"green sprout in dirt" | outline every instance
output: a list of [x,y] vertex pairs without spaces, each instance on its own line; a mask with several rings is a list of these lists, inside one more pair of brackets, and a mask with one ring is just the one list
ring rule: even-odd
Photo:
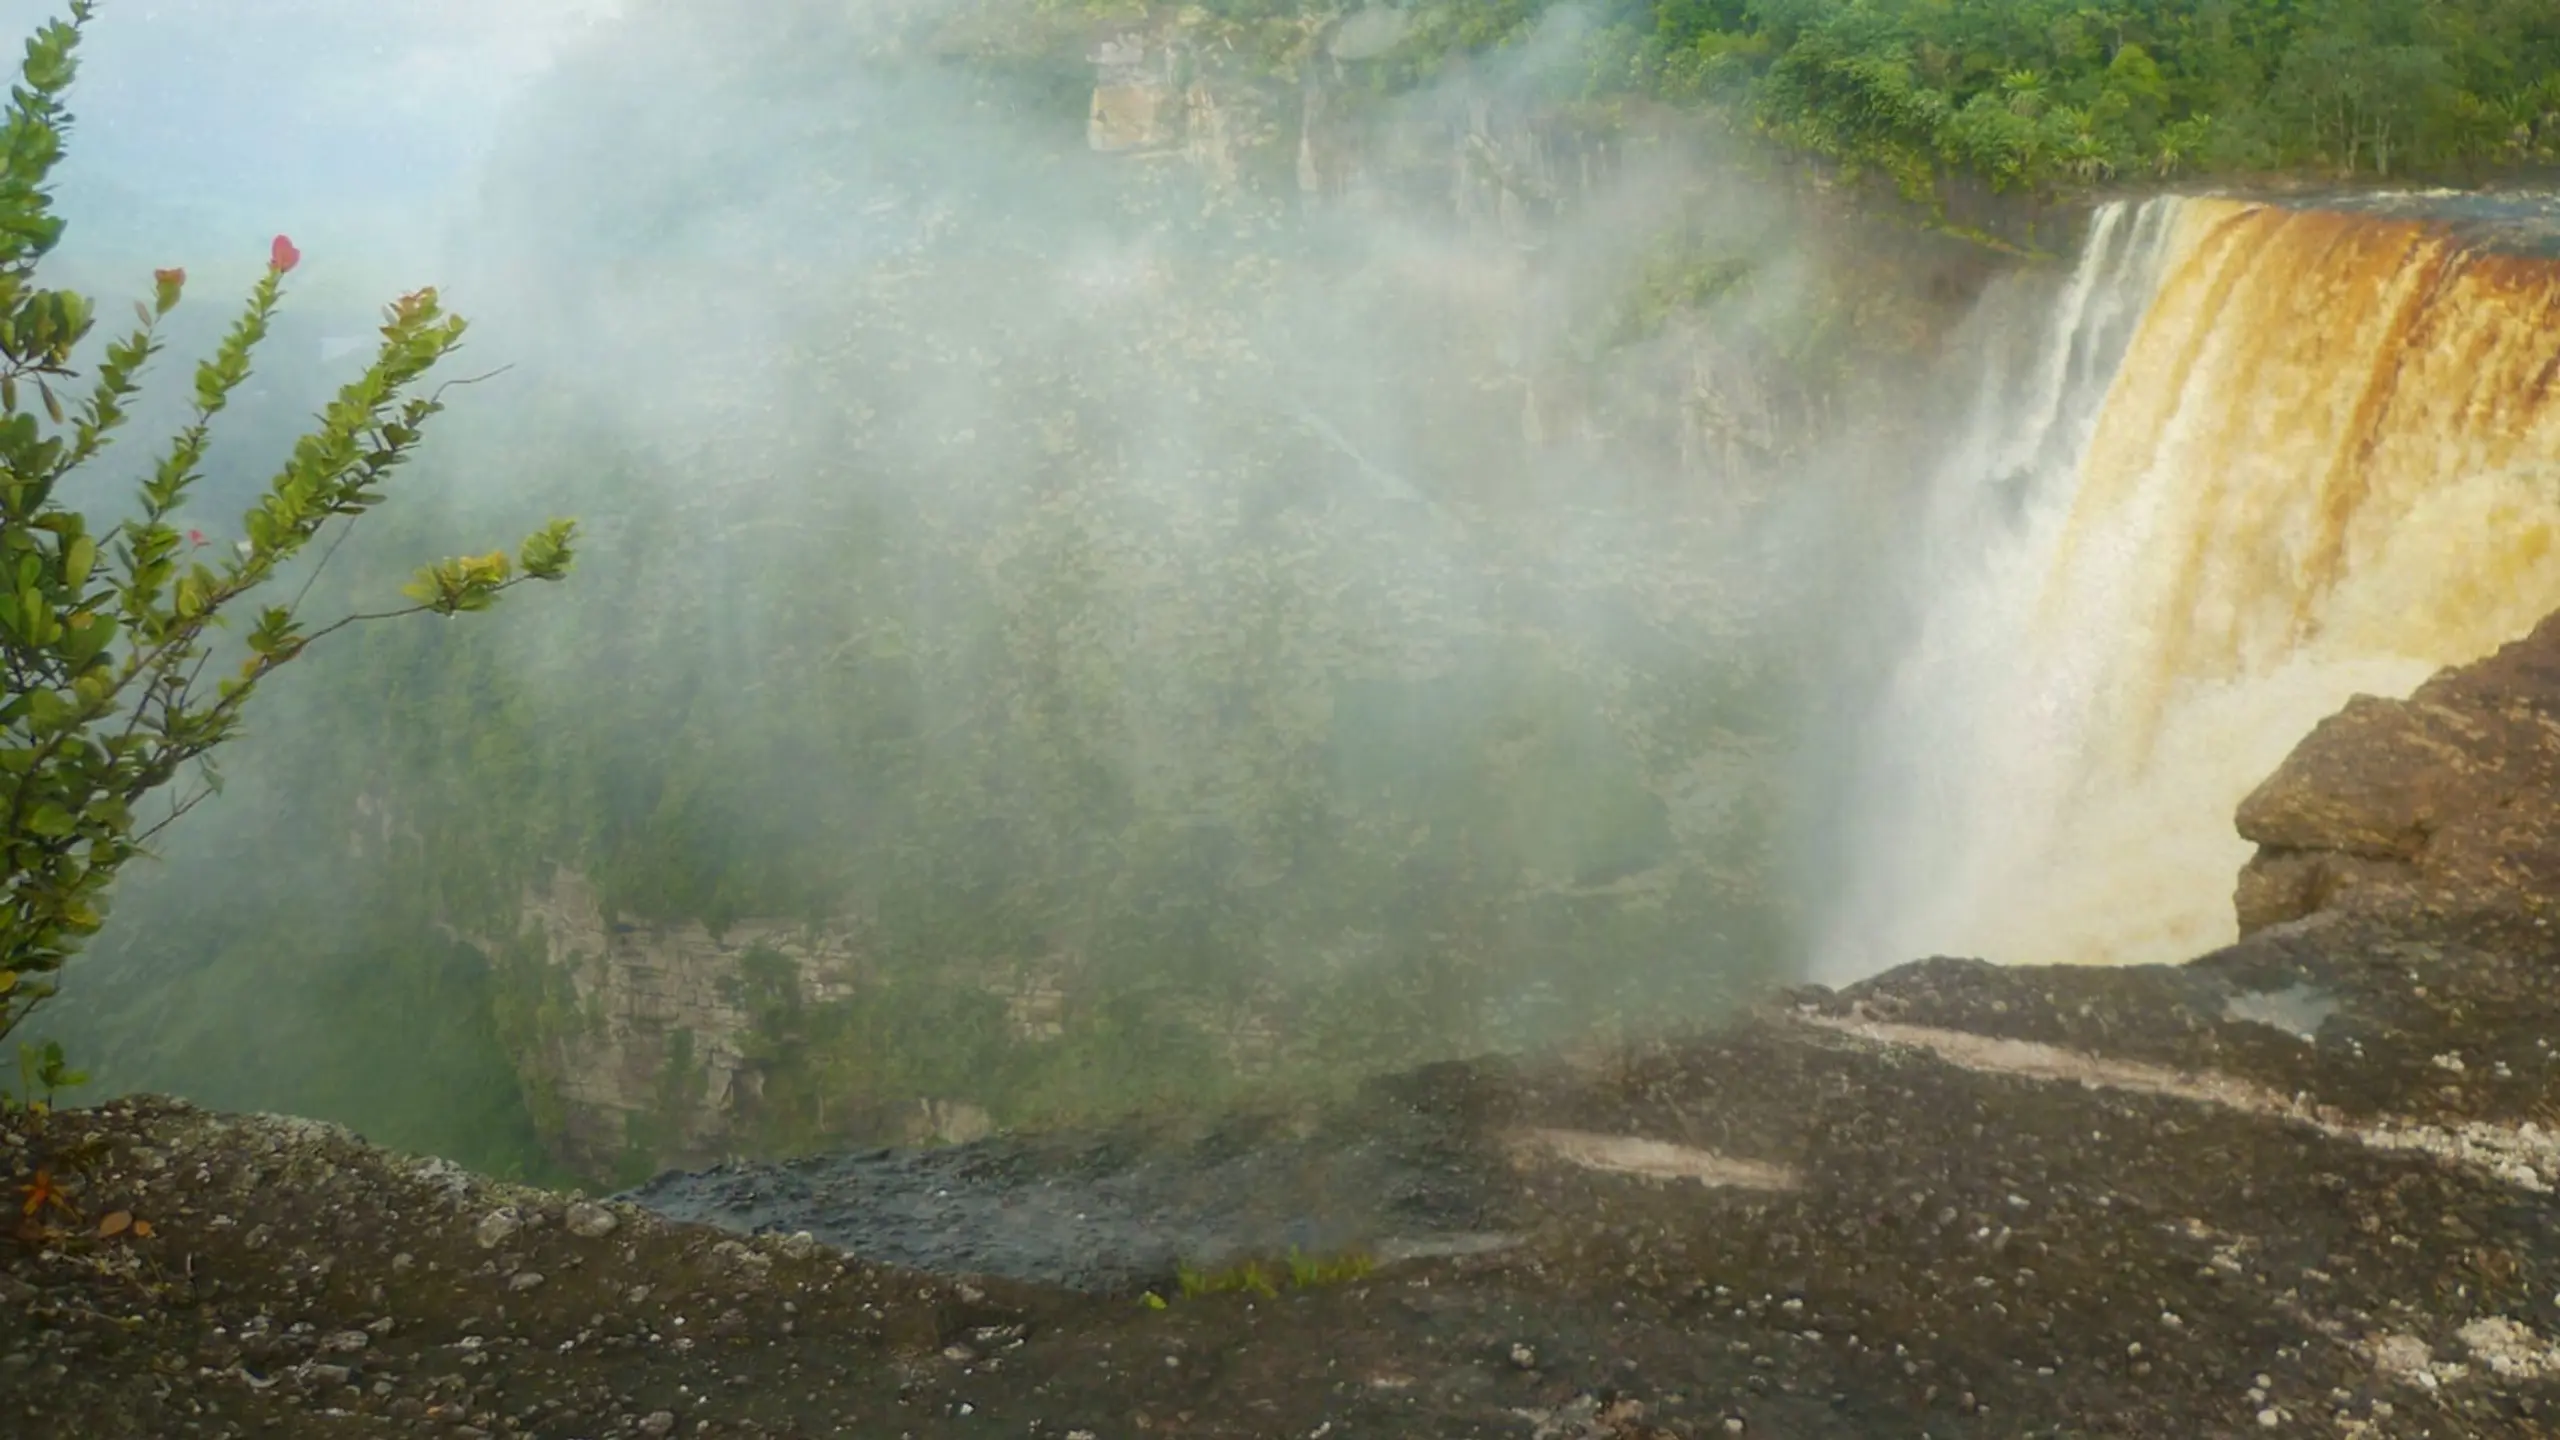
[[[560,579],[570,566],[573,525],[554,520],[510,557],[502,552],[443,561],[421,569],[404,605],[309,626],[297,611],[314,575],[359,516],[383,502],[390,473],[409,459],[442,392],[416,393],[431,369],[460,345],[466,323],[444,312],[432,287],[413,292],[386,309],[377,358],[329,403],[225,544],[172,522],[201,476],[212,423],[245,379],[301,253],[278,235],[265,273],[213,356],[194,370],[192,415],[148,469],[128,515],[102,526],[60,500],[61,488],[106,451],[162,342],[158,326],[181,300],[185,271],[161,269],[131,331],[105,343],[84,395],[72,394],[73,357],[94,330],[94,302],[74,292],[39,288],[35,270],[64,234],[46,188],[72,118],[62,105],[93,0],[71,0],[68,19],[48,23],[31,38],[0,136],[0,665],[8,682],[0,710],[0,1038],[55,992],[58,971],[101,926],[111,882],[158,832],[220,788],[210,753],[237,734],[244,706],[266,677],[339,628],[396,615],[479,611],[519,582]],[[241,608],[327,532],[333,532],[291,600],[259,609],[226,638]],[[142,806],[183,778],[163,809]]]
[[[51,1108],[59,1091],[87,1084],[88,1074],[70,1068],[60,1042],[49,1040],[40,1045],[22,1044],[18,1047],[19,1101],[32,1112]],[[11,1103],[5,1095],[0,1095],[0,1109]]]
[[[1376,1271],[1376,1259],[1365,1251],[1350,1250],[1331,1255],[1310,1255],[1293,1246],[1284,1260],[1275,1262],[1257,1258],[1206,1268],[1185,1261],[1178,1267],[1176,1280],[1181,1298],[1188,1300],[1219,1294],[1245,1294],[1275,1300],[1283,1289],[1306,1290],[1355,1283]],[[1149,1308],[1164,1309],[1166,1301],[1151,1291],[1143,1298]]]
[[1376,1270],[1376,1259],[1365,1251],[1353,1250],[1329,1256],[1307,1255],[1293,1247],[1287,1259],[1290,1281],[1294,1289],[1309,1289],[1351,1284],[1366,1278]]

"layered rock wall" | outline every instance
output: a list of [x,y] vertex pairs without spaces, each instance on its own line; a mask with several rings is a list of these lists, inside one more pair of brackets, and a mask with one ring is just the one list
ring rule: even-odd
[[560,1149],[583,1165],[603,1168],[633,1145],[672,1157],[719,1153],[741,1104],[751,1098],[759,1077],[746,1052],[756,1023],[749,1006],[751,956],[778,957],[803,1004],[848,998],[867,980],[865,965],[850,927],[793,925],[770,920],[744,920],[714,932],[699,922],[650,926],[612,920],[586,877],[564,867],[544,887],[527,889],[522,912],[522,932],[534,938],[554,985],[565,982],[569,1021],[548,1026],[539,1066],[560,1108]]

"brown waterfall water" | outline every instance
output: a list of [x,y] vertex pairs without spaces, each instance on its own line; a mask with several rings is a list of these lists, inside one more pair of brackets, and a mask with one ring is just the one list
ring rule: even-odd
[[1932,952],[2023,963],[2127,963],[2184,959],[2233,939],[2232,880],[2249,850],[2232,829],[2232,809],[2310,727],[2356,692],[2403,695],[2440,666],[2472,660],[2521,635],[2560,599],[2560,262],[2481,250],[2422,220],[2188,198],[2102,212],[2027,378],[1994,374],[1970,435],[1938,478],[1932,510],[1929,607],[1870,737],[1868,810],[1852,878],[1816,969],[1835,980]]

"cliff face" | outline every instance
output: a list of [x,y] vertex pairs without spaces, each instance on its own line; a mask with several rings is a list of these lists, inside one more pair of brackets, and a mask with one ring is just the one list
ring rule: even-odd
[[2238,809],[2239,832],[2260,848],[2240,875],[2235,901],[2243,934],[2326,912],[2371,913],[2409,906],[2440,913],[2495,911],[2542,919],[2560,894],[2560,615],[2484,661],[2437,675],[2403,702],[2360,696],[2317,728]]
[[739,1106],[757,1088],[758,1074],[746,1057],[754,1020],[747,1002],[749,956],[772,956],[794,991],[818,1000],[848,994],[859,981],[859,960],[846,935],[755,920],[729,926],[716,936],[698,922],[668,928],[609,922],[586,878],[566,869],[555,873],[547,890],[528,890],[523,911],[524,928],[537,938],[554,994],[565,984],[568,1023],[550,1026],[549,1044],[536,1060],[560,1108],[557,1142],[565,1157],[587,1169],[603,1169],[635,1145],[672,1156],[717,1151]]
[[[776,1060],[776,1017],[849,1000],[875,981],[851,927],[749,919],[713,931],[698,921],[665,926],[609,919],[586,877],[564,868],[524,898],[522,925],[544,972],[537,986],[549,999],[533,1044],[520,1048],[519,1065],[553,1103],[553,1144],[563,1160],[585,1173],[607,1174],[630,1158],[657,1164],[715,1158],[731,1147],[756,1114]],[[901,1109],[884,1138],[950,1143],[979,1138],[991,1128],[985,1109],[964,1099],[927,1097]],[[1021,1039],[1041,1034],[1053,996],[1036,988],[1003,997]],[[882,1129],[877,1113],[847,1112],[838,1118],[850,1128]]]

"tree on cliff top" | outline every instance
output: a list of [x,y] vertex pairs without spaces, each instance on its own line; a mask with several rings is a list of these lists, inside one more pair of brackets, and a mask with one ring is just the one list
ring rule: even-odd
[[161,270],[131,332],[106,343],[85,394],[66,398],[75,353],[94,327],[90,299],[37,286],[35,268],[63,235],[46,186],[72,118],[62,104],[92,0],[72,0],[68,14],[32,36],[0,133],[0,660],[8,684],[0,708],[0,840],[8,871],[0,886],[0,1038],[54,992],[57,972],[101,924],[110,883],[158,832],[219,787],[211,752],[237,733],[244,707],[263,679],[330,633],[364,620],[482,610],[512,585],[566,574],[574,526],[557,519],[527,539],[512,561],[502,550],[428,564],[405,590],[408,604],[308,625],[296,611],[310,580],[285,603],[260,607],[236,633],[228,623],[326,531],[314,571],[414,450],[442,392],[417,393],[428,372],[459,345],[466,326],[424,288],[387,307],[376,359],[330,402],[241,521],[241,540],[220,546],[170,523],[200,476],[213,421],[245,378],[300,253],[279,235],[266,272],[212,357],[196,367],[192,417],[150,464],[130,514],[101,527],[57,498],[63,484],[104,453],[161,342],[158,323],[180,302],[184,271]]

